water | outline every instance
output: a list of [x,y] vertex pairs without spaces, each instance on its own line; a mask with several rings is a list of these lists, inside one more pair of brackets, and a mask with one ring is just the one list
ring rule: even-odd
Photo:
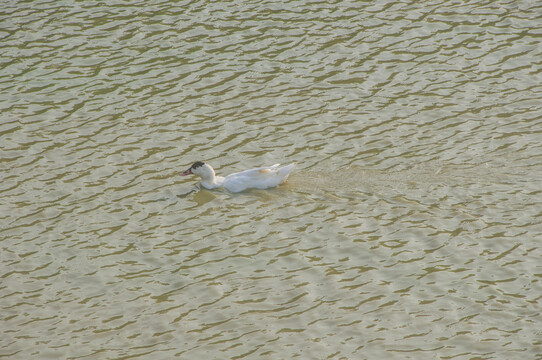
[[[75,1],[5,1],[0,12],[0,178],[0,309],[0,356],[12,359],[196,358],[349,359],[542,359],[540,239],[542,235],[542,126],[540,43],[542,6],[533,1],[329,2],[229,2],[147,1],[138,3]],[[221,175],[267,164],[297,162],[297,168],[287,184],[268,191],[255,190],[237,194],[199,189],[196,179],[177,175],[198,159],[210,162]]]

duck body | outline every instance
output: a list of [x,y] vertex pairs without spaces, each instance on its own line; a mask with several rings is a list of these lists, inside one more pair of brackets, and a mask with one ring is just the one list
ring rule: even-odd
[[262,167],[231,174],[224,177],[216,175],[214,170],[209,164],[199,161],[192,165],[189,169],[182,173],[181,176],[184,176],[192,174],[197,175],[201,178],[201,185],[207,189],[213,189],[222,187],[232,192],[239,192],[250,188],[265,189],[277,186],[285,181],[296,164],[287,165],[282,167],[278,164],[266,167]]

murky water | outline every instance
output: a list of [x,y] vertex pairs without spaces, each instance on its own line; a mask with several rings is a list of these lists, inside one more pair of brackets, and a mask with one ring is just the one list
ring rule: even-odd
[[[137,2],[49,1],[5,1],[0,10],[0,248],[0,356],[12,359],[103,359],[107,358],[200,359],[542,359],[542,146],[541,3],[533,1],[479,1],[241,2],[151,1]],[[196,160],[207,160],[222,174],[274,163],[298,163],[288,183],[273,190],[233,194],[199,189],[196,179],[177,175]]]

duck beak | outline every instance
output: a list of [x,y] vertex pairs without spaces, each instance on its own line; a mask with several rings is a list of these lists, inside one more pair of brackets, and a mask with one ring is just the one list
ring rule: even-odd
[[192,169],[189,169],[185,171],[181,173],[180,172],[180,176],[185,176],[193,174],[191,170]]

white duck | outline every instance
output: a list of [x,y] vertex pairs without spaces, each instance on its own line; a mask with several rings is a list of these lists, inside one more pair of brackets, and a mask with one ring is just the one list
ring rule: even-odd
[[207,189],[214,189],[219,187],[223,187],[232,192],[239,192],[251,188],[264,189],[277,186],[286,180],[289,174],[295,166],[295,163],[281,167],[277,164],[268,167],[264,167],[247,170],[238,173],[234,173],[224,177],[216,175],[214,169],[209,165],[203,162],[199,161],[192,165],[189,169],[179,175],[184,176],[194,174],[201,178],[201,185]]

